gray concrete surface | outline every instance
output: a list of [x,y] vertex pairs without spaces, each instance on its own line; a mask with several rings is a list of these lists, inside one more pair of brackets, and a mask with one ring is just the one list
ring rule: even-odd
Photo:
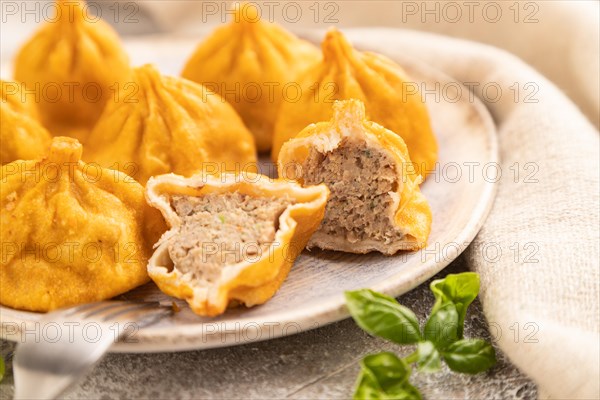
[[[138,398],[171,399],[344,399],[351,397],[355,379],[359,369],[358,361],[367,354],[382,351],[394,351],[406,356],[412,350],[371,337],[358,328],[351,319],[343,321],[290,337],[228,348],[189,352],[154,354],[110,354],[78,385],[64,397],[71,399],[126,399]],[[498,349],[498,364],[487,373],[471,376],[453,373],[446,369],[434,374],[416,373],[411,380],[423,392],[425,399],[533,399],[537,397],[536,386],[512,365]],[[420,320],[424,320],[433,302],[433,298],[426,284],[399,298],[400,302],[415,311]],[[465,337],[490,337],[480,303],[474,303],[467,318]],[[0,386],[0,399],[12,398],[14,384],[9,362],[6,376]],[[12,351],[14,344],[2,341],[0,349],[5,359]],[[460,260],[437,276],[465,269]]]

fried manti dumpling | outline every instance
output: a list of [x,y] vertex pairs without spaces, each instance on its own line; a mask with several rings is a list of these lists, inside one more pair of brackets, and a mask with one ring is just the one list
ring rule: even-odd
[[198,47],[184,68],[182,76],[186,78],[205,85],[210,89],[220,94],[231,103],[255,137],[257,149],[261,152],[271,150],[274,125],[278,109],[283,100],[286,87],[294,78],[296,73],[319,60],[321,55],[315,46],[298,38],[278,25],[260,20],[257,6],[247,3],[239,6],[234,19],[229,25],[219,28],[203,42]]
[[276,124],[272,155],[275,161],[283,143],[294,136],[311,123],[330,120],[332,100],[358,99],[364,102],[369,119],[400,135],[408,147],[415,169],[425,177],[427,171],[432,171],[437,160],[437,143],[431,128],[428,112],[420,94],[415,90],[408,90],[410,79],[398,65],[382,55],[367,52],[363,53],[352,48],[341,32],[334,29],[328,32],[322,44],[323,61],[310,67],[298,76],[297,81],[302,90],[298,101],[282,103]]
[[49,132],[37,121],[35,105],[22,93],[22,83],[4,81],[0,81],[0,93],[1,97],[0,110],[0,164],[5,164],[17,160],[29,160],[41,158],[45,153],[52,137]]
[[147,185],[146,193],[149,204],[160,210],[171,228],[160,240],[148,266],[150,276],[162,291],[169,295],[186,300],[194,312],[203,316],[215,316],[224,312],[228,306],[242,304],[248,307],[264,303],[272,297],[282,284],[295,259],[304,248],[311,234],[318,228],[323,216],[329,191],[324,185],[303,188],[294,182],[270,180],[265,175],[247,174],[226,174],[219,177],[200,174],[187,178],[171,174],[151,178]]
[[20,82],[0,80],[0,94],[2,107],[4,107],[12,111],[20,114],[24,114],[37,120],[38,116],[37,107],[35,102],[36,96],[24,91],[24,84]]
[[20,50],[16,58],[14,68],[15,80],[26,83],[28,90],[38,93],[40,118],[43,125],[55,135],[73,135],[84,143],[87,134],[99,117],[107,101],[118,91],[122,90],[130,72],[128,57],[121,45],[118,36],[108,24],[89,13],[83,0],[57,0],[55,6],[56,14],[39,29],[34,35]]
[[52,140],[47,157],[36,161],[16,161],[2,166],[0,194],[0,234],[2,245],[2,258],[0,266],[0,279],[2,286],[0,301],[2,305],[17,309],[43,312],[62,307],[108,299],[149,281],[146,266],[154,242],[166,228],[160,213],[148,206],[145,200],[143,187],[125,174],[81,162],[82,146],[73,138],[57,137]]
[[326,183],[331,192],[323,221],[319,229],[311,238],[308,245],[326,249],[357,253],[376,251],[391,255],[401,250],[415,250],[425,246],[431,228],[431,213],[429,205],[418,187],[422,179],[410,166],[411,161],[405,144],[399,136],[377,124],[366,120],[363,102],[356,100],[334,102],[332,121],[311,125],[285,144],[279,153],[278,170],[280,178],[297,180],[304,186]]
[[118,101],[108,105],[89,138],[84,158],[106,167],[118,169],[130,175],[144,185],[151,176],[170,173],[189,176],[200,170],[210,170],[214,172],[256,170],[256,151],[253,138],[233,108],[218,95],[195,83],[181,78],[162,76],[151,64],[134,69],[132,91],[122,93]]

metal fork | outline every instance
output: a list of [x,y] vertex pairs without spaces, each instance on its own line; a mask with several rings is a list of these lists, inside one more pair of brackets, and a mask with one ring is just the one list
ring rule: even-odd
[[119,340],[135,340],[134,333],[140,328],[150,325],[173,313],[172,306],[165,306],[155,302],[107,301],[78,306],[49,313],[36,323],[34,338],[26,333],[26,341],[18,345],[14,355],[13,369],[15,384],[15,399],[55,399],[63,393],[91,370],[107,352],[111,345]]

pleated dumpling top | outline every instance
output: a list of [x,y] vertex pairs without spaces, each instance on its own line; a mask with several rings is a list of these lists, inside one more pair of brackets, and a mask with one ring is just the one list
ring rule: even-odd
[[128,174],[144,185],[151,176],[172,173],[189,176],[196,172],[255,171],[256,151],[253,138],[233,108],[218,95],[198,84],[181,78],[164,76],[150,64],[133,70],[133,86],[116,101],[109,103],[89,138],[83,159],[98,163],[105,167],[117,169]]
[[45,23],[20,50],[16,58],[14,69],[15,79],[26,84],[28,90],[38,92],[40,120],[54,135],[69,135],[83,141],[101,114],[105,105],[126,83],[130,70],[128,58],[114,30],[105,22],[91,14],[82,0],[56,0],[56,15]]
[[165,229],[164,221],[158,212],[148,206],[145,200],[143,187],[126,175],[115,170],[105,169],[81,161],[82,146],[76,139],[55,136],[43,158],[28,161],[18,160],[2,166],[0,176],[3,182],[0,188],[0,238],[3,244],[3,256],[0,265],[0,304],[17,309],[35,311],[47,311],[83,303],[105,300],[126,292],[149,281],[146,267],[153,244]]
[[238,9],[233,21],[226,26],[219,28],[200,44],[184,68],[182,76],[186,78],[205,85],[220,94],[232,104],[254,136],[259,151],[267,151],[271,148],[274,124],[280,105],[285,99],[285,90],[293,92],[296,88],[287,88],[293,81],[297,73],[320,59],[319,51],[315,46],[295,36],[278,25],[261,20],[256,6],[249,4],[241,4]]

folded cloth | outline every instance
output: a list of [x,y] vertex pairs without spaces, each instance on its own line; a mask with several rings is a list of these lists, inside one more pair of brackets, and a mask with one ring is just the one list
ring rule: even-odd
[[[489,46],[432,34],[398,30],[370,28],[347,30],[347,35],[357,47],[383,53],[391,57],[410,54],[451,75],[459,81],[470,83],[495,119],[499,137],[502,174],[494,207],[482,230],[466,252],[470,268],[481,275],[481,299],[487,319],[500,347],[518,367],[537,382],[543,397],[565,399],[582,398],[600,398],[598,378],[600,374],[599,233],[599,133],[573,103],[551,83],[530,67],[509,53]],[[477,90],[488,84],[500,87],[503,95],[483,95]],[[515,100],[515,88],[525,89],[527,84],[537,92],[525,101],[523,94]]]

